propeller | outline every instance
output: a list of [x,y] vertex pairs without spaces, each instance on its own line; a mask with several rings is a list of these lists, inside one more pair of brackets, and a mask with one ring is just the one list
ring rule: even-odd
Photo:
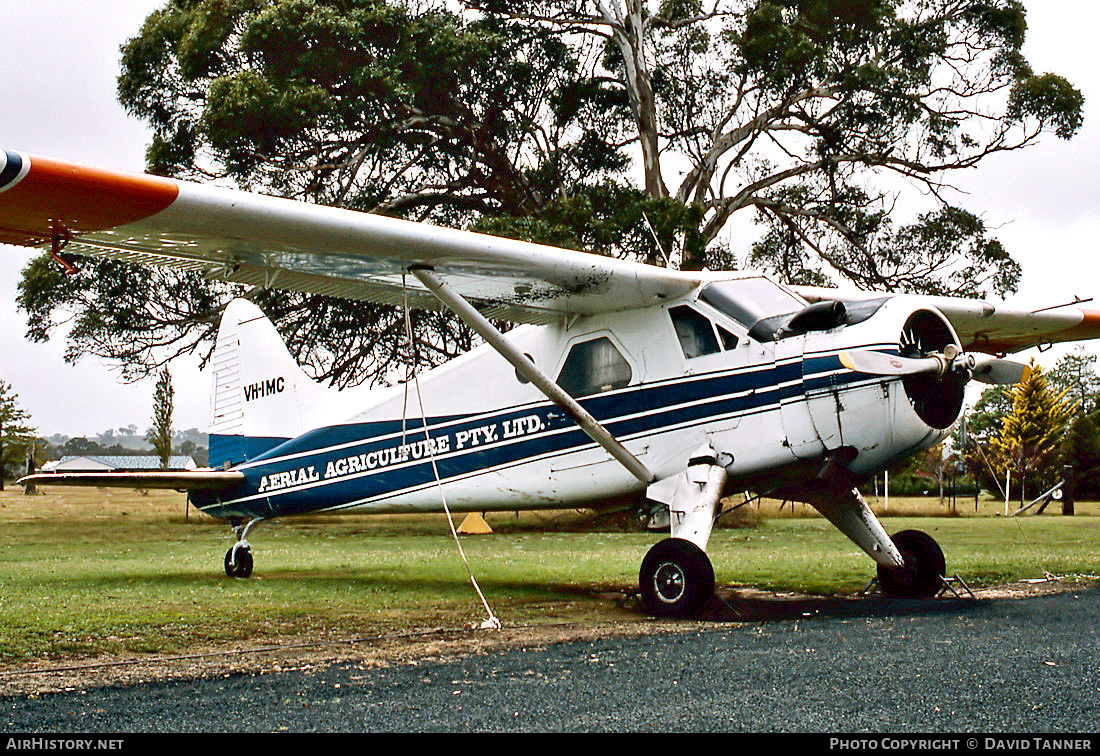
[[975,364],[970,368],[974,379],[985,383],[1006,385],[1019,383],[1026,380],[1030,377],[1032,370],[1031,366],[1008,360],[996,358],[990,355],[967,355]]
[[900,376],[931,373],[941,376],[950,371],[966,371],[976,380],[991,384],[1016,384],[1030,376],[1031,366],[987,355],[977,355],[964,353],[953,344],[948,344],[941,353],[933,354],[923,357],[904,357],[871,350],[846,351],[839,354],[840,361],[846,368],[858,372],[877,375]]

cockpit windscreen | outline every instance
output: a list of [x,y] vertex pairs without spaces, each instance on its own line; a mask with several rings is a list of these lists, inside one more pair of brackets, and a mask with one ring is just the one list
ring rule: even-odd
[[700,296],[703,301],[749,328],[760,320],[778,315],[797,311],[805,307],[805,303],[789,292],[766,278],[756,277],[717,282],[711,284],[704,288]]

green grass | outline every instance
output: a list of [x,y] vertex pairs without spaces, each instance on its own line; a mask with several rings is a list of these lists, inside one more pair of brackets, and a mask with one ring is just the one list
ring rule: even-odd
[[[259,525],[251,535],[257,569],[251,580],[226,579],[220,562],[233,537],[225,525],[193,512],[185,521],[183,497],[177,494],[51,489],[39,496],[22,496],[18,489],[0,494],[0,662],[152,652],[169,653],[236,642],[275,642],[292,638],[356,636],[435,627],[455,627],[484,618],[443,516],[310,518]],[[507,623],[641,618],[600,592],[632,588],[642,556],[660,534],[593,529],[569,513],[488,516],[495,533],[461,540],[480,584],[497,614]],[[1078,505],[1079,517],[1065,518],[1050,514],[1019,520],[988,516],[998,503],[984,503],[977,517],[960,506],[955,516],[945,516],[935,501],[895,499],[884,523],[889,532],[917,526],[937,537],[948,556],[948,569],[979,585],[1042,576],[1044,570],[1062,575],[1095,572],[1100,513],[1096,505]],[[874,573],[870,560],[838,532],[801,505],[793,509],[771,502],[740,512],[752,527],[716,530],[708,547],[720,584],[817,593],[848,593],[861,589]]]

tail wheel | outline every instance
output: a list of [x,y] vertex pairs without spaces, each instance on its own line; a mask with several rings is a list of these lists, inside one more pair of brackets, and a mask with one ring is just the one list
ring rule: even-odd
[[939,545],[930,535],[918,530],[906,530],[896,534],[891,538],[905,561],[904,567],[897,568],[878,566],[878,578],[881,589],[887,596],[907,598],[929,598],[935,595],[943,585],[943,578],[946,571],[944,555]]
[[650,549],[642,563],[639,576],[640,589],[646,610],[653,615],[669,617],[692,617],[714,593],[715,581],[713,568],[707,555],[695,544],[684,539],[670,538],[659,542]]
[[250,549],[246,547],[237,548],[233,547],[228,550],[225,556],[225,571],[227,576],[237,578],[247,578],[252,574],[254,562]]

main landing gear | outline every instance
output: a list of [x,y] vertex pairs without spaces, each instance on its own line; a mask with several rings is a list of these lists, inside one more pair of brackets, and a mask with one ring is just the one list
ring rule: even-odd
[[695,615],[715,592],[715,578],[712,564],[702,549],[690,541],[680,538],[666,538],[650,549],[642,563],[639,576],[639,585],[644,607],[651,615],[667,617],[685,617]]
[[237,541],[226,553],[224,563],[226,576],[236,578],[247,578],[252,574],[254,563],[251,547],[247,540],[248,531],[263,519],[257,518],[242,526],[239,522],[233,525],[234,532],[237,536]]
[[904,559],[904,566],[897,567],[878,565],[878,579],[879,585],[884,594],[891,597],[908,598],[932,598],[943,587],[946,570],[944,555],[939,545],[930,535],[918,530],[905,530],[894,535],[892,540]]
[[651,614],[664,617],[688,617],[697,614],[714,595],[715,579],[713,567],[704,550],[709,539],[727,476],[724,462],[711,446],[705,444],[693,453],[685,472],[651,485],[646,493],[650,499],[667,505],[672,537],[662,540],[652,547],[642,562],[639,575],[639,587],[645,609]]
[[[715,585],[713,566],[704,551],[710,535],[726,476],[725,467],[711,448],[703,447],[694,454],[685,472],[651,485],[647,491],[648,499],[668,504],[672,537],[655,544],[643,560],[639,575],[639,586],[645,609],[652,614],[665,617],[687,617],[697,614],[713,596]],[[942,550],[932,537],[922,531],[906,530],[889,537],[856,488],[846,489],[839,486],[821,486],[809,502],[834,525],[865,551],[878,564],[878,582],[883,593],[889,597],[932,598],[945,584],[945,560]]]

